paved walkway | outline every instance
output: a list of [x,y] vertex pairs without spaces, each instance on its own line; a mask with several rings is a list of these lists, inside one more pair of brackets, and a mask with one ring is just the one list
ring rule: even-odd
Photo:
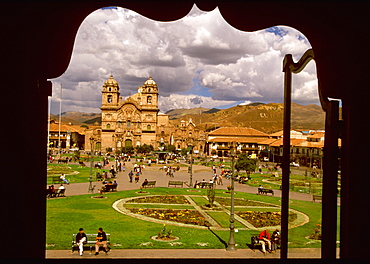
[[[280,255],[279,251],[276,253],[264,255],[261,251],[248,249],[239,249],[234,252],[231,252],[224,249],[115,249],[106,254],[102,252],[97,257],[89,252],[85,252],[84,256],[79,256],[78,252],[71,253],[71,250],[46,250],[46,258],[51,259],[63,258],[68,259],[82,258],[101,259],[236,259],[255,258],[262,259],[266,258],[279,259]],[[161,170],[156,166],[147,166],[140,177],[139,183],[130,183],[128,175],[129,171],[133,168],[133,162],[126,162],[126,167],[125,171],[120,171],[115,179],[118,184],[117,190],[119,191],[139,189],[144,179],[148,179],[148,181],[156,181],[156,187],[167,187],[168,181],[171,180],[183,181],[189,183],[190,177],[186,167],[175,173],[174,178],[167,176],[165,172]],[[293,248],[288,250],[288,258],[320,258],[321,254],[321,249],[305,248]],[[192,183],[198,182],[204,179],[208,181],[213,175],[211,168],[198,165],[193,165],[193,176]],[[89,193],[89,182],[85,183],[73,183],[66,186],[66,196],[80,195]],[[235,182],[235,192],[257,193],[257,188]],[[312,201],[312,195],[303,193],[290,192],[290,198],[300,200]],[[223,185],[216,185],[216,189],[222,189],[226,190],[228,185],[230,184],[230,180],[223,178]],[[93,182],[93,186],[95,186],[94,193],[98,193],[99,188],[102,186],[102,182]],[[274,189],[274,197],[281,197],[281,191]],[[336,255],[339,256],[339,248]]]
[[[86,259],[84,258],[93,259],[254,259],[280,259],[280,254],[278,250],[277,253],[268,253],[265,256],[260,250],[242,249],[238,249],[234,252],[228,251],[225,249],[115,249],[106,254],[102,252],[96,256],[88,251],[81,257],[77,251],[73,253],[69,250],[46,250],[46,258],[51,259]],[[321,256],[321,249],[303,248],[294,248],[288,250],[288,259],[319,259]],[[339,248],[337,251],[337,259],[339,256]]]
[[[125,171],[120,171],[115,179],[118,184],[117,190],[119,191],[139,189],[144,179],[148,179],[148,181],[156,181],[156,187],[167,187],[169,180],[182,181],[186,182],[188,184],[190,181],[190,175],[187,171],[187,167],[181,167],[180,171],[176,172],[174,178],[167,176],[165,172],[161,170],[156,166],[147,166],[140,177],[139,183],[130,183],[128,175],[129,171],[133,169],[133,162],[126,162],[126,167]],[[211,168],[199,165],[193,165],[193,173],[192,186],[197,181],[201,181],[204,179],[207,181],[212,178],[213,174]],[[84,183],[77,183],[66,185],[66,196],[88,194],[89,184],[88,182]],[[251,187],[246,184],[240,184],[235,181],[235,192],[257,193],[257,187]],[[312,194],[290,192],[289,196],[292,199],[312,201]],[[216,189],[222,189],[226,190],[230,183],[230,179],[223,178],[223,185],[216,185]],[[102,184],[99,180],[98,182],[93,182],[93,186],[95,186],[94,193],[98,193],[98,190],[101,188]],[[274,197],[281,197],[281,190],[274,190]]]

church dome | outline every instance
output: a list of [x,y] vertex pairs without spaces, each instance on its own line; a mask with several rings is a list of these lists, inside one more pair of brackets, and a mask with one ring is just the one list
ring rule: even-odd
[[110,77],[104,84],[104,86],[118,86],[118,82],[114,79],[113,80],[113,76],[111,74]]
[[156,83],[152,78],[152,76],[150,76],[148,80],[144,82],[144,85],[156,85]]

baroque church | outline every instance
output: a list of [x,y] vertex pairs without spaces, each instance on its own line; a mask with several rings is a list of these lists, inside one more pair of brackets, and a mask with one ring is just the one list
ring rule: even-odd
[[204,133],[198,130],[192,120],[186,121],[182,121],[180,126],[175,126],[170,123],[169,116],[160,112],[158,105],[158,95],[159,95],[157,83],[151,77],[138,87],[138,92],[124,99],[120,94],[120,88],[118,83],[112,76],[105,82],[102,88],[101,126],[90,127],[85,133],[85,150],[105,151],[120,151],[123,147],[130,146],[134,147],[146,144],[153,146],[155,150],[161,150],[164,145],[173,145],[178,149],[187,148],[190,144],[197,153],[202,153],[204,150],[205,140]]

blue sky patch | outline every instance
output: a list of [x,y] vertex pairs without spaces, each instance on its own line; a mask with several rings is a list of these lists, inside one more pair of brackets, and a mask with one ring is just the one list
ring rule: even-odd
[[276,26],[269,28],[265,30],[266,32],[273,33],[276,35],[280,36],[281,37],[285,36],[288,32],[288,31],[283,29]]

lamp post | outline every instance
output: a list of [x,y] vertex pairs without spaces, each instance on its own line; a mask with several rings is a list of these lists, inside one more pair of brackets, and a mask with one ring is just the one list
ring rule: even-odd
[[232,158],[231,177],[231,201],[230,218],[229,223],[230,221],[230,235],[228,243],[228,247],[225,249],[228,251],[236,251],[234,236],[235,229],[234,224],[234,178],[234,159],[236,155],[235,147],[235,143],[233,142],[231,146],[231,149],[230,153]]
[[92,179],[92,175],[93,159],[93,150],[94,138],[92,137],[90,137],[90,147],[91,145],[90,152],[90,172],[89,183],[89,187],[88,191],[89,193],[93,193]]
[[192,155],[193,149],[193,145],[190,141],[190,143],[188,143],[188,147],[190,154],[190,169],[189,174],[190,172],[190,184],[189,182],[190,187],[193,186],[192,183],[193,172],[192,167],[193,162]]

